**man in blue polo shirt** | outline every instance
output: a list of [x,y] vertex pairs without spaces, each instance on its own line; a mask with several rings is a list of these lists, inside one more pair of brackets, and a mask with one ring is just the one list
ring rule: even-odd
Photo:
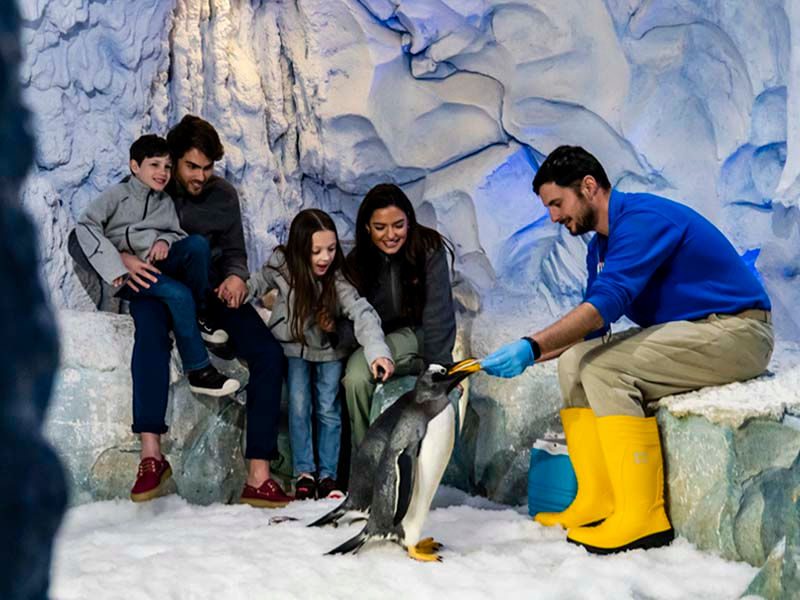
[[[724,235],[702,216],[686,206],[655,195],[614,191],[599,161],[581,147],[561,146],[546,157],[532,183],[553,221],[562,224],[574,235],[596,232],[587,249],[588,282],[583,302],[548,328],[499,348],[482,361],[483,369],[494,376],[514,377],[536,362],[559,357],[558,372],[564,407],[561,414],[569,450],[578,481],[578,493],[573,503],[562,513],[540,513],[535,520],[545,525],[560,525],[568,529],[568,540],[599,554],[669,544],[674,533],[664,508],[662,452],[655,417],[645,417],[646,404],[663,396],[755,377],[765,371],[774,345],[769,300],[764,288]],[[640,326],[611,336],[610,325],[624,315]]]

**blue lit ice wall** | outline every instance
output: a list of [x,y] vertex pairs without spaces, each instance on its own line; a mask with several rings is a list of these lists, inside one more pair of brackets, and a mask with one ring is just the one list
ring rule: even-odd
[[724,1],[548,0],[298,0],[294,2],[211,0],[140,1],[28,0],[21,3],[27,56],[21,76],[28,104],[36,113],[41,149],[24,200],[44,229],[45,274],[59,305],[80,306],[80,295],[68,271],[63,239],[75,217],[93,195],[125,172],[127,146],[142,131],[163,131],[187,111],[202,113],[219,127],[228,151],[221,168],[240,188],[253,267],[264,260],[299,207],[315,205],[334,213],[344,236],[352,235],[352,222],[360,196],[377,181],[402,183],[427,223],[434,224],[457,244],[459,271],[481,291],[488,309],[497,298],[524,298],[545,319],[576,301],[584,278],[583,244],[550,224],[529,186],[538,161],[560,143],[581,144],[599,156],[614,183],[625,190],[647,189],[686,202],[720,225],[741,252],[760,249],[757,262],[775,303],[777,327],[782,337],[800,341],[800,326],[792,313],[800,298],[798,248],[800,42],[791,43],[800,21],[797,0]]

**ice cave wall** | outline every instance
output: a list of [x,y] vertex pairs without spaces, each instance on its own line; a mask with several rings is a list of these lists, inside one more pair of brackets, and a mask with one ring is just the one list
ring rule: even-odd
[[[45,278],[57,306],[80,307],[87,305],[71,272],[64,241],[79,212],[94,195],[126,173],[127,147],[140,133],[165,131],[187,112],[199,113],[218,126],[227,150],[219,169],[240,189],[252,268],[260,264],[285,233],[290,219],[302,206],[317,206],[334,213],[343,237],[350,237],[358,201],[371,185],[384,180],[401,183],[417,206],[423,221],[435,226],[457,244],[457,270],[483,294],[484,316],[475,323],[493,322],[492,336],[500,337],[563,311],[579,297],[584,278],[583,243],[551,225],[529,185],[540,159],[560,143],[582,144],[600,157],[615,185],[627,190],[648,189],[686,202],[719,224],[741,252],[760,248],[758,262],[775,304],[778,333],[787,340],[800,340],[800,322],[790,311],[800,298],[798,244],[800,182],[800,43],[792,41],[800,26],[799,0],[723,1],[539,0],[20,0],[25,58],[21,72],[24,99],[34,113],[39,149],[23,200],[40,225]],[[473,333],[478,352],[484,337],[480,325]]]

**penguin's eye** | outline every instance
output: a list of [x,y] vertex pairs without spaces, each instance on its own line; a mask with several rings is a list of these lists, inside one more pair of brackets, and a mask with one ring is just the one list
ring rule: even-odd
[[429,372],[436,375],[446,375],[448,370],[444,367],[440,365],[436,364],[431,364],[429,367]]

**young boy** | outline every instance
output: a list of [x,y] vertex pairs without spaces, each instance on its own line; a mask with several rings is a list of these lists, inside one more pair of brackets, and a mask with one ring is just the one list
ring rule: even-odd
[[[211,365],[204,343],[225,343],[228,338],[227,333],[209,325],[205,310],[210,291],[209,276],[210,251],[207,239],[197,235],[188,236],[181,228],[173,200],[163,191],[171,176],[171,158],[166,140],[156,135],[143,135],[130,147],[130,167],[132,175],[106,190],[88,205],[79,219],[76,231],[77,238],[88,260],[103,279],[121,290],[115,295],[127,299],[137,296],[156,297],[166,304],[171,314],[176,343],[193,392],[214,396],[223,396],[235,392],[240,385],[237,380],[225,377]],[[128,272],[121,253],[129,254],[158,267],[155,282],[128,286]]]

